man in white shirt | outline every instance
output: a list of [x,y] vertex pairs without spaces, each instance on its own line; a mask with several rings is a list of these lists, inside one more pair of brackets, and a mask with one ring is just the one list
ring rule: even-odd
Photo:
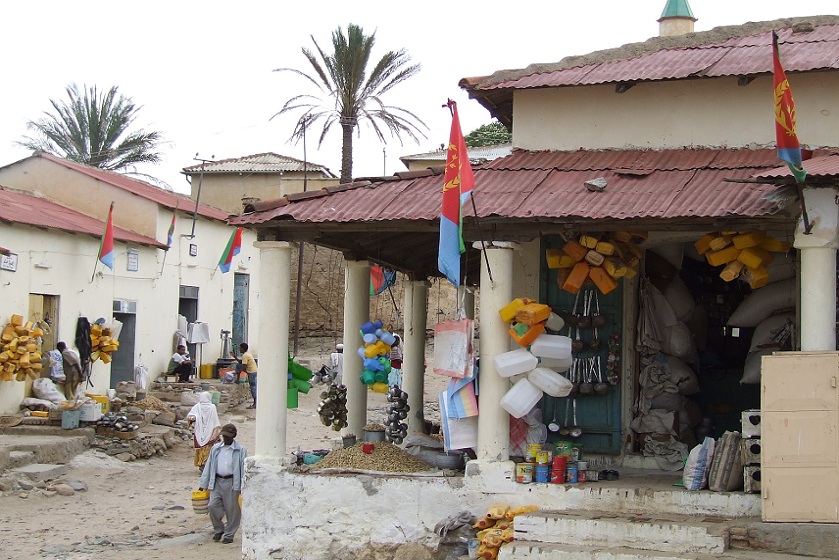
[[191,360],[186,348],[184,345],[179,345],[176,352],[171,358],[166,373],[178,375],[178,382],[183,383],[188,383],[193,370],[194,361]]
[[[239,527],[241,516],[241,509],[239,504],[244,466],[244,461],[247,456],[247,450],[236,441],[237,429],[233,424],[228,423],[222,427],[220,433],[222,441],[214,445],[210,452],[207,463],[202,473],[199,490],[209,489],[211,493],[208,508],[214,532],[213,541],[221,541],[225,544],[232,543],[235,534]],[[226,525],[222,519],[226,517]]]
[[344,345],[339,342],[336,346],[336,351],[330,354],[330,368],[333,374],[333,383],[339,386],[342,384],[343,378],[343,351]]

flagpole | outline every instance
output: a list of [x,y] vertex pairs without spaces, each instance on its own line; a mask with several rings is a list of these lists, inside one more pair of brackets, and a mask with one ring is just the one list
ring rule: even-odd
[[[486,251],[486,245],[482,233],[479,221],[478,214],[474,198],[474,188],[470,195],[479,238],[481,244],[489,279],[492,284],[494,284],[490,265]],[[452,117],[454,116],[453,105],[455,102],[450,99],[443,107],[448,107]]]

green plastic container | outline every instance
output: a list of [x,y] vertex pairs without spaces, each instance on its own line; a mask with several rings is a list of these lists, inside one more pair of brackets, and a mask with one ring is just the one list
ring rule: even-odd
[[297,408],[299,403],[298,392],[297,388],[287,388],[287,408],[292,409]]
[[211,392],[210,390],[212,404],[217,405],[220,403],[221,394],[222,393],[216,390],[212,390]]

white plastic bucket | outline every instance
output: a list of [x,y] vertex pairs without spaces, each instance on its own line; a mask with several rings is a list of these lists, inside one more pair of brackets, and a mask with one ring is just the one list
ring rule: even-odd
[[496,355],[493,361],[498,374],[503,377],[510,377],[518,374],[525,373],[537,367],[539,359],[525,348],[521,348]]
[[553,397],[565,397],[570,394],[573,384],[566,378],[553,370],[543,367],[539,367],[531,371],[528,375],[529,382],[545,393]]
[[520,418],[530,412],[543,396],[543,392],[526,379],[522,379],[511,388],[502,398],[500,402],[501,407],[503,408],[515,418]]
[[530,348],[530,352],[534,355],[541,358],[564,359],[570,358],[572,353],[572,341],[570,337],[559,335],[542,334],[535,339]]

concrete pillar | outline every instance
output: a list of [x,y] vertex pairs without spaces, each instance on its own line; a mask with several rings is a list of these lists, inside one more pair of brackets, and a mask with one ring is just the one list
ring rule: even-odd
[[833,188],[804,188],[804,199],[812,228],[810,234],[805,234],[803,228],[803,219],[799,221],[795,236],[794,246],[800,250],[801,259],[800,282],[800,334],[802,351],[836,351],[836,270],[837,228],[839,224],[839,211],[835,202],[839,189]]
[[363,427],[367,424],[367,403],[368,387],[361,382],[362,360],[357,350],[364,345],[359,331],[362,324],[370,320],[369,313],[370,267],[369,262],[347,260],[345,272],[344,324],[343,333],[344,354],[343,363],[343,381],[347,388],[348,427],[342,432],[355,434],[361,440]]
[[[499,315],[498,310],[513,299],[513,260],[515,244],[495,242],[486,246],[486,259],[481,258],[480,305],[479,313],[480,321],[479,355],[480,359],[480,378],[477,457],[479,461],[509,461],[509,415],[499,404],[501,399],[510,387],[509,379],[497,375],[494,364],[494,357],[510,347],[509,327]],[[488,260],[493,280],[489,280]],[[480,244],[476,244],[475,248],[480,249]]]
[[415,435],[423,432],[424,381],[425,369],[424,359],[426,338],[427,308],[427,297],[430,283],[424,280],[417,281],[406,282],[404,293],[403,311],[404,317],[403,348],[403,389],[408,395],[408,404],[410,408],[408,415],[408,435]]
[[475,319],[475,297],[474,288],[471,287],[459,286],[457,290],[457,301],[459,305],[462,305],[466,318]]
[[260,251],[260,280],[259,347],[259,366],[257,386],[258,405],[256,413],[255,455],[281,458],[286,455],[286,425],[287,415],[286,400],[288,369],[288,343],[290,300],[290,258],[292,246],[288,242],[258,241],[253,244]]

